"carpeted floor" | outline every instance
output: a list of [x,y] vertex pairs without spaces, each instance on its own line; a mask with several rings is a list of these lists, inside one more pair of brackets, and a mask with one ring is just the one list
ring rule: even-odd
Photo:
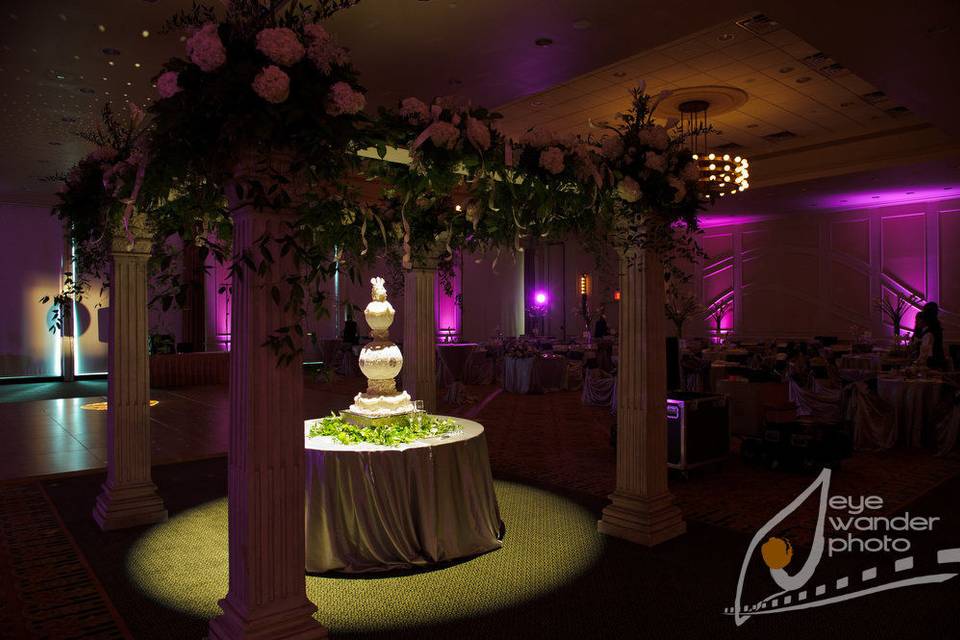
[[[721,611],[731,604],[748,536],[730,530],[692,522],[687,535],[650,550],[609,538],[597,558],[589,562],[586,571],[531,600],[479,613],[465,606],[460,618],[413,628],[382,631],[334,633],[338,638],[414,638],[427,640],[457,638],[715,638],[841,638],[896,639],[960,638],[956,607],[960,591],[960,580],[882,593],[826,608],[772,616],[756,616],[739,629]],[[94,475],[57,480],[44,486],[135,638],[147,640],[166,638],[202,638],[207,624],[203,616],[186,614],[143,593],[135,584],[143,579],[126,573],[133,551],[147,529],[101,534],[89,519],[89,505],[102,478]],[[452,573],[436,572],[427,583],[434,592],[423,598],[428,610],[420,617],[430,618],[429,604],[449,597],[448,613],[474,590],[501,592],[532,563],[539,563],[536,538],[523,541],[524,551],[494,572],[474,571],[469,562],[457,565]],[[155,478],[173,515],[223,496],[226,472],[224,459],[156,467]],[[909,506],[911,513],[942,516],[942,526],[915,538],[917,561],[932,550],[960,544],[960,519],[955,498],[960,488],[960,479],[952,479]],[[325,590],[322,597],[338,600],[331,609],[350,610],[355,619],[378,609],[389,609],[405,578],[367,579],[361,586]],[[825,577],[855,572],[866,564],[892,565],[892,555],[880,554],[849,554],[822,564]],[[170,567],[178,562],[176,545],[153,551],[171,555],[163,560]],[[537,524],[543,531],[546,548],[555,525],[546,521]],[[521,517],[530,506],[517,505],[509,518]],[[416,597],[415,579],[405,597]],[[352,599],[362,591],[363,599]]]
[[78,552],[66,529],[62,527],[41,486],[37,483],[7,483],[0,485],[0,638],[97,638],[108,639],[129,637],[96,578]]

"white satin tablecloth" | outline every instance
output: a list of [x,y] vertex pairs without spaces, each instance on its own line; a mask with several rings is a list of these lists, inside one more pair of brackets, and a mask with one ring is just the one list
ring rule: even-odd
[[[503,527],[493,486],[483,426],[475,422],[453,417],[462,429],[444,438],[433,438],[395,447],[368,444],[344,445],[329,437],[306,438],[306,571],[313,573],[337,572],[356,573],[382,571],[428,565],[500,549]],[[305,434],[314,421],[305,421]]]
[[901,377],[886,377],[880,376],[877,385],[878,395],[891,406],[898,432],[898,441],[906,446],[921,447],[929,445],[934,438],[934,426],[935,414],[942,397],[944,386],[942,381],[928,378],[912,379],[905,379]]

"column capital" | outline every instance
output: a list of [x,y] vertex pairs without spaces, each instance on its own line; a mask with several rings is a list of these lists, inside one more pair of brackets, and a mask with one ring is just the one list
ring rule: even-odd
[[121,222],[114,231],[111,252],[115,255],[149,256],[152,250],[153,239],[149,229],[146,214],[140,211],[136,211],[132,215],[126,227]]

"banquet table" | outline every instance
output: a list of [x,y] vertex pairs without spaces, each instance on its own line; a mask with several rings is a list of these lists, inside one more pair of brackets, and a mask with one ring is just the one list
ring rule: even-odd
[[535,357],[520,358],[508,357],[504,358],[504,391],[521,394],[532,393],[545,393],[568,389],[568,365],[566,357],[558,355],[542,354]]
[[[461,429],[448,435],[394,447],[366,444],[345,445],[331,437],[305,438],[306,474],[306,571],[313,573],[337,572],[352,573],[374,572],[422,566],[475,555],[501,548],[503,528],[491,474],[483,426],[475,422],[453,417]],[[305,421],[305,435],[314,420]]]
[[467,361],[479,345],[475,343],[444,343],[437,345],[437,351],[442,367],[442,373],[441,382],[448,388],[446,401],[456,404],[459,403],[462,394]]
[[227,384],[229,380],[229,352],[199,352],[176,354],[157,354],[149,356],[150,383],[153,388],[165,388],[209,384]]
[[879,396],[892,407],[898,434],[897,438],[898,442],[907,446],[920,447],[932,444],[935,414],[940,403],[945,386],[941,380],[930,378],[906,379],[902,377],[880,376],[877,382],[877,391]]
[[879,353],[874,353],[870,354],[851,354],[843,355],[837,360],[837,369],[850,370],[879,371],[881,357]]

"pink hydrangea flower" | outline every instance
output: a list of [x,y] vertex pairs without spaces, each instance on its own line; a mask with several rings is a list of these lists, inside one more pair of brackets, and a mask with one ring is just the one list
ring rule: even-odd
[[268,102],[275,104],[283,103],[289,96],[289,90],[290,80],[288,75],[278,67],[274,65],[270,65],[262,70],[255,78],[252,83],[253,90],[262,98]]
[[430,126],[430,139],[434,146],[440,148],[453,149],[456,145],[459,139],[460,133],[459,129],[451,123],[443,121],[438,121]]
[[624,152],[624,147],[622,139],[619,135],[605,137],[601,142],[601,155],[610,160],[614,160],[620,158]]
[[647,151],[644,157],[644,166],[649,169],[660,172],[664,172],[666,168],[666,158],[662,155],[653,151]]
[[305,27],[304,31],[309,40],[306,50],[307,57],[313,62],[315,66],[325,74],[330,74],[334,64],[342,66],[348,64],[348,58],[344,49],[335,45],[329,33],[319,24],[310,24]]
[[163,99],[169,98],[183,90],[178,86],[178,73],[173,71],[167,71],[160,75],[157,80],[156,85],[159,97]]
[[355,114],[363,110],[365,103],[365,96],[361,93],[354,90],[350,84],[341,81],[336,83],[330,88],[330,92],[327,100],[326,112],[332,116],[337,116],[347,114]]
[[669,185],[676,190],[673,201],[677,204],[686,197],[687,189],[685,182],[681,179],[673,176],[669,176],[668,181]]
[[564,171],[564,152],[558,147],[551,146],[543,150],[540,155],[539,161],[539,165],[550,173],[555,175]]
[[617,186],[617,191],[620,198],[629,203],[637,202],[641,196],[641,191],[639,183],[629,176],[622,179]]
[[690,161],[685,166],[679,176],[684,180],[691,182],[699,179],[699,168],[696,161]]
[[260,31],[256,37],[257,49],[278,65],[289,66],[293,65],[300,61],[305,55],[305,49],[294,30],[286,28],[267,28]]
[[491,142],[491,133],[489,127],[480,120],[468,116],[466,122],[466,134],[468,139],[474,147],[481,151],[485,151],[490,148]]
[[217,31],[217,23],[207,23],[189,38],[186,42],[188,56],[192,62],[205,72],[210,73],[226,63],[226,52]]
[[553,141],[554,137],[549,131],[539,128],[532,128],[524,133],[520,139],[520,144],[528,145],[533,147],[540,148],[547,146]]
[[424,102],[414,97],[408,97],[401,102],[400,109],[400,115],[412,123],[421,123],[429,119],[430,115],[429,109]]
[[663,127],[658,125],[643,128],[639,131],[638,138],[642,144],[652,147],[657,150],[663,151],[668,147],[670,140],[667,130]]

